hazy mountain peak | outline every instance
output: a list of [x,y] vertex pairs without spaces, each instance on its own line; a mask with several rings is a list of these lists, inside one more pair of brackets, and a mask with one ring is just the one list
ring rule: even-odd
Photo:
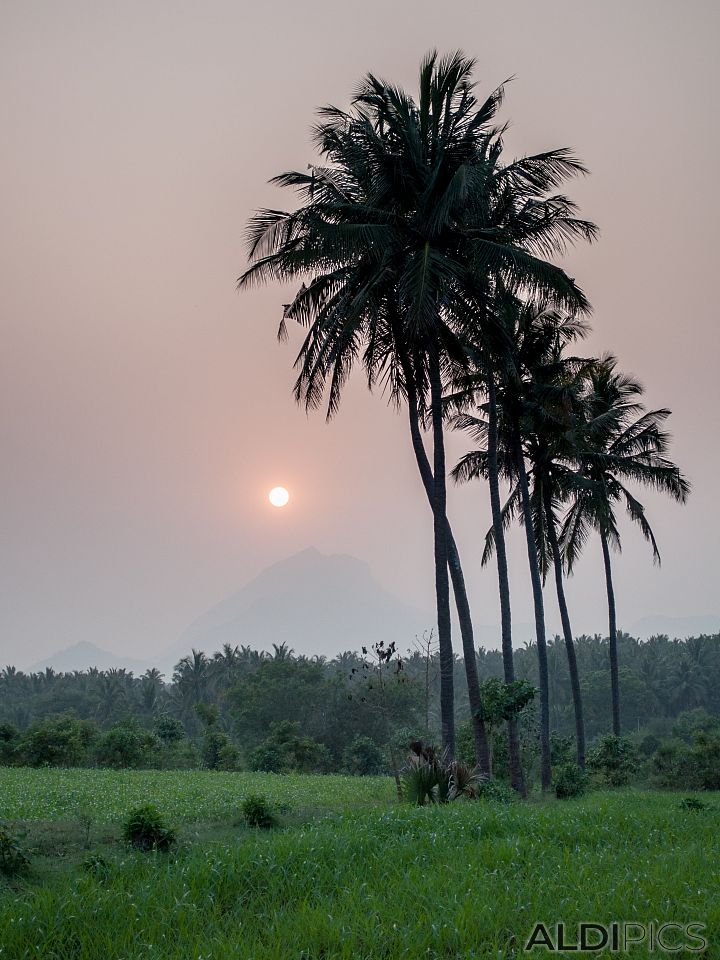
[[409,645],[416,634],[432,625],[434,617],[409,606],[385,590],[373,577],[369,566],[358,558],[344,554],[324,554],[312,546],[270,565],[232,595],[218,603],[192,623],[172,651],[185,653],[192,647],[210,652],[219,649],[224,642],[269,650],[273,644],[285,643],[299,653],[333,655],[343,650],[356,649],[375,640],[395,640],[401,648]]

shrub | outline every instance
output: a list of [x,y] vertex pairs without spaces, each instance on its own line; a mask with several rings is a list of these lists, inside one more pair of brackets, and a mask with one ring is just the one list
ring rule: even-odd
[[554,772],[553,781],[556,797],[559,799],[567,799],[581,796],[585,793],[587,786],[587,775],[576,763],[566,763],[557,767]]
[[664,741],[652,757],[651,768],[653,782],[662,787],[678,788],[682,787],[700,790],[713,790],[720,789],[720,737],[709,735],[703,732],[697,732],[692,746],[678,740]]
[[351,775],[374,775],[381,774],[386,767],[382,750],[373,740],[366,736],[358,736],[344,749],[342,761],[344,769]]
[[154,850],[167,851],[176,839],[175,831],[166,825],[164,818],[155,805],[150,803],[146,803],[133,809],[124,824],[123,831],[123,836],[126,841],[136,848],[143,851]]
[[510,787],[504,783],[494,778],[484,778],[478,781],[477,795],[480,800],[508,804],[515,802],[519,795]]
[[234,770],[238,768],[240,759],[239,752],[226,733],[211,725],[207,727],[203,737],[202,758],[204,766],[213,770]]
[[260,794],[250,794],[243,799],[242,810],[243,817],[247,825],[251,827],[267,829],[276,825],[277,821],[275,814],[275,808],[271,801],[264,795]]
[[698,812],[707,809],[708,805],[698,798],[692,797],[686,797],[681,800],[680,805],[681,808],[686,810]]
[[22,845],[19,837],[12,833],[7,825],[0,823],[0,872],[6,876],[15,876],[26,870],[30,862],[29,857]]
[[551,733],[550,737],[551,755],[551,762],[554,767],[574,764],[575,759],[575,742],[573,737],[569,736],[562,736],[556,733]]
[[185,730],[181,721],[167,714],[162,714],[156,717],[154,725],[156,734],[164,744],[168,745],[177,743],[185,738]]
[[720,737],[700,732],[696,736],[691,752],[691,760],[693,767],[693,777],[699,788],[705,790],[720,790]]
[[632,775],[636,768],[636,759],[635,752],[632,742],[626,737],[608,735],[603,737],[588,751],[587,760],[588,767],[599,776],[605,784],[614,787],[627,785],[630,781]]
[[20,734],[18,729],[13,723],[0,723],[0,765],[11,765],[17,760],[17,750],[20,739]]
[[117,769],[128,768],[136,768],[148,764],[152,755],[160,746],[159,738],[133,721],[124,721],[115,725],[101,738],[96,751],[96,757],[100,766]]
[[408,802],[418,805],[437,802],[444,803],[463,797],[477,797],[484,781],[476,768],[461,760],[447,761],[436,754],[434,748],[419,741],[411,743],[411,752],[402,776],[403,798]]
[[97,727],[88,721],[81,721],[70,715],[61,715],[47,718],[32,725],[23,737],[19,746],[20,755],[30,766],[78,766],[87,762],[89,750],[97,736]]
[[300,726],[296,722],[282,721],[271,725],[271,733],[248,757],[251,770],[261,770],[267,772],[284,772],[325,773],[332,769],[332,757],[326,745],[311,738],[299,736]]
[[285,755],[279,745],[266,741],[250,753],[249,758],[249,766],[252,771],[279,773],[286,771],[285,760]]

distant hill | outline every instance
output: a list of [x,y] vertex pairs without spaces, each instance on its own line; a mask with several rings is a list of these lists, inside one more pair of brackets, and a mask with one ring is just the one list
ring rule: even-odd
[[83,641],[53,654],[44,660],[32,666],[28,672],[40,672],[50,667],[57,672],[71,672],[75,670],[86,670],[92,666],[102,670],[113,668],[124,668],[137,674],[145,672],[151,664],[146,662],[116,655],[108,651],[102,649],[87,641]]
[[273,644],[285,643],[298,654],[333,656],[342,651],[355,650],[379,640],[396,641],[401,650],[405,650],[416,635],[432,626],[435,615],[411,607],[389,593],[373,578],[367,564],[351,556],[336,554],[326,556],[314,548],[309,548],[267,568],[245,586],[195,620],[163,659],[186,655],[192,647],[211,653],[226,643],[270,650]]
[[720,633],[720,616],[712,614],[687,617],[649,616],[634,622],[628,632],[636,638],[646,639],[654,635],[666,635],[671,639],[682,639],[703,634],[715,634]]

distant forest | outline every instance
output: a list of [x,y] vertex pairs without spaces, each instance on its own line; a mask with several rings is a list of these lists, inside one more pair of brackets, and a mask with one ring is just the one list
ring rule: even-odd
[[[275,770],[304,769],[366,773],[387,770],[388,747],[402,756],[410,739],[440,742],[439,662],[433,636],[425,636],[408,653],[378,658],[376,649],[344,653],[332,659],[299,657],[283,643],[270,654],[228,645],[211,657],[197,650],[180,660],[168,682],[156,669],[137,677],[122,669],[29,673],[6,667],[0,675],[0,762],[35,764],[247,768]],[[659,635],[644,642],[619,634],[620,679],[625,705],[623,731],[641,751],[653,752],[665,738],[682,736],[685,724],[688,742],[698,731],[720,727],[720,686],[712,680],[720,675],[720,635],[674,640]],[[576,646],[590,744],[610,732],[610,681],[607,638],[579,636]],[[571,739],[574,729],[572,696],[563,641],[557,637],[548,644],[551,720],[555,744]],[[477,650],[477,665],[481,683],[504,676],[501,651]],[[532,643],[515,651],[517,676],[537,686],[537,655]],[[469,701],[458,696],[459,750],[473,759]],[[525,737],[531,757],[537,744],[537,703],[531,702],[525,710]],[[455,660],[457,691],[463,691],[464,664]]]

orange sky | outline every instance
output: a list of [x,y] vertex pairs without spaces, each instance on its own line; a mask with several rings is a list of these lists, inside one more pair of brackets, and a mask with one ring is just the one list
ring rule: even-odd
[[[513,121],[507,147],[517,153],[571,144],[593,172],[569,190],[603,232],[597,246],[575,252],[568,264],[595,304],[593,350],[611,349],[646,383],[649,403],[673,408],[674,455],[695,484],[687,509],[647,497],[665,561],[659,572],[636,531],[627,531],[625,556],[616,563],[621,626],[649,614],[682,616],[720,611],[717,594],[718,346],[715,287],[718,258],[718,9],[714,2],[544,0],[540,2],[285,2],[41,2],[0,2],[0,224],[0,441],[2,445],[0,661],[26,665],[79,640],[146,657],[174,642],[190,621],[269,563],[307,545],[364,558],[389,589],[418,606],[433,609],[431,523],[417,480],[404,422],[356,381],[333,425],[295,410],[290,395],[292,346],[278,347],[273,336],[286,290],[275,288],[238,296],[233,282],[244,266],[243,226],[255,206],[290,202],[264,183],[272,174],[313,161],[307,133],[317,104],[346,102],[361,74],[370,69],[412,87],[424,51],[460,47],[479,60],[477,75],[486,90],[514,73],[503,115]],[[494,572],[479,569],[479,544],[490,519],[486,491],[477,487],[451,492],[450,508],[467,568],[475,619],[490,624],[498,619]],[[593,551],[582,563],[568,593],[577,631],[605,630],[601,560]],[[512,539],[513,602],[517,621],[532,619],[522,542]],[[291,507],[274,511],[262,498],[278,482],[292,490]],[[558,618],[548,595],[550,627]]]

